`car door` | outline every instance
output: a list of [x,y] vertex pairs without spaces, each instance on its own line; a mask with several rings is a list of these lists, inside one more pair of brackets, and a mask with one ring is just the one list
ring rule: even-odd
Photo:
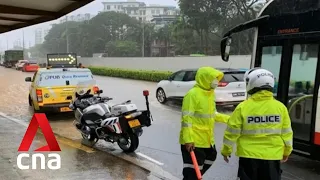
[[179,97],[179,92],[178,92],[186,72],[187,71],[179,71],[175,73],[174,73],[170,79],[167,87],[167,91],[166,93],[168,97]]
[[36,94],[36,87],[37,83],[36,82],[37,72],[35,72],[33,78],[32,77],[32,82],[30,86],[29,93],[30,91],[30,96],[32,100],[36,100],[37,99]]
[[187,92],[194,86],[196,82],[195,81],[196,71],[186,71],[186,72],[182,81],[177,83],[178,88],[177,92],[177,96],[182,97],[184,97]]

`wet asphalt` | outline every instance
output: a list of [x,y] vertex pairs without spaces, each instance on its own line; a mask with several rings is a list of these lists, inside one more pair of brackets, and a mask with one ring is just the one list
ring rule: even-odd
[[[149,172],[137,166],[113,156],[106,153],[89,148],[81,145],[80,142],[72,142],[62,137],[56,137],[61,150],[60,152],[53,152],[59,154],[61,158],[61,169],[57,170],[51,170],[47,168],[44,170],[40,169],[40,160],[37,161],[37,170],[31,169],[32,165],[31,158],[22,158],[22,165],[29,165],[30,169],[24,170],[19,169],[17,165],[17,155],[23,152],[17,152],[18,148],[26,130],[26,127],[2,117],[0,117],[1,126],[0,131],[0,152],[1,150],[0,159],[0,180],[18,180],[22,179],[35,180],[42,180],[46,179],[63,180],[90,179],[107,179],[111,180],[116,179],[121,180],[148,179]],[[47,144],[42,134],[38,133],[33,142],[30,148],[30,156],[35,153],[31,151]],[[53,158],[47,157],[48,153],[44,153],[47,159],[44,161],[47,162]]]
[[[110,153],[114,155],[130,161],[147,169],[163,175],[168,173],[181,179],[182,162],[179,143],[178,142],[180,126],[180,102],[170,102],[165,105],[158,103],[155,97],[156,83],[115,78],[95,76],[100,89],[104,90],[103,96],[113,97],[112,103],[118,103],[131,99],[140,109],[145,109],[145,101],[141,91],[148,89],[150,92],[150,107],[154,120],[152,126],[144,129],[144,132],[140,139],[140,145],[136,152],[132,154],[124,155],[117,146],[109,143],[100,142],[94,147],[102,151],[106,156]],[[24,78],[33,75],[33,73],[25,73],[10,69],[6,69],[0,66],[0,80],[1,84],[0,93],[0,111],[8,115],[25,122],[29,121],[32,115],[32,111],[28,106],[27,100],[29,83],[24,82]],[[222,138],[225,125],[217,123],[215,129],[216,146],[218,151],[218,156],[216,161],[209,171],[204,175],[203,179],[226,180],[231,180],[236,179],[237,167],[237,158],[233,155],[229,164],[224,162],[219,152],[222,144]],[[298,156],[293,155],[288,163],[283,164],[283,179],[301,180],[299,179],[313,180],[320,179],[320,163],[309,160]],[[52,127],[55,133],[59,134],[73,140],[75,142],[79,142],[81,138],[80,134],[72,126],[73,115],[65,113],[63,114],[48,115]],[[230,109],[226,110],[224,109],[220,112],[231,113]],[[164,173],[159,171],[164,169]]]

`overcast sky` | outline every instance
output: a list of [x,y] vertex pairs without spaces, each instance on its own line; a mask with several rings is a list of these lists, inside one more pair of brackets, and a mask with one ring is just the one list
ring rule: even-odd
[[[51,21],[49,22],[40,24],[17,30],[2,34],[0,34],[0,51],[2,50],[6,50],[7,48],[7,41],[8,43],[9,49],[13,47],[14,40],[15,41],[19,39],[22,41],[23,33],[24,31],[25,41],[25,46],[29,48],[29,42],[32,46],[34,45],[35,37],[35,29],[40,28],[49,28],[51,23],[52,24],[58,21]],[[113,1],[127,1],[125,0],[95,0],[95,1],[75,11],[70,13],[71,14],[85,14],[83,13],[97,14],[98,12],[103,10],[103,6],[102,2]],[[149,5],[150,4],[169,5],[173,6],[177,6],[177,4],[176,0],[135,0],[137,1],[144,2]]]

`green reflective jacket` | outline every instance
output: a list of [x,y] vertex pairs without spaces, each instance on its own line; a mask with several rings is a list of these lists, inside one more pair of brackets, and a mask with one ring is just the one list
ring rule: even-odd
[[204,148],[208,148],[214,145],[214,135],[213,131],[214,129],[215,121],[226,123],[229,117],[228,115],[221,114],[216,112],[214,90],[211,88],[211,84],[215,78],[220,81],[223,77],[223,73],[211,67],[202,67],[197,71],[196,78],[196,84],[193,88],[188,91],[183,100],[182,111],[181,127],[180,136],[180,144],[190,143],[194,143],[196,147]]
[[261,91],[252,95],[251,97],[239,104],[231,116],[227,124],[227,127],[224,134],[223,146],[221,154],[227,156],[232,154],[233,144],[237,143],[237,150],[236,155],[240,157],[269,160],[281,160],[285,156],[289,156],[292,151],[292,147],[293,133],[291,127],[291,123],[287,108],[273,97],[273,93],[268,91]]

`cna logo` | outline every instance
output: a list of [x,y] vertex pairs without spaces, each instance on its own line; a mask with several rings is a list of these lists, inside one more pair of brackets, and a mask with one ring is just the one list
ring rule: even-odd
[[[28,152],[33,141],[37,133],[39,126],[48,144],[33,151],[38,152],[42,152],[61,151],[60,147],[55,137],[46,115],[43,113],[35,113],[32,118],[20,145],[18,152]],[[40,159],[40,169],[46,169],[46,167],[52,170],[56,170],[61,168],[61,158],[59,154],[55,153],[48,153],[46,157],[43,153],[36,153],[31,155],[31,162],[32,169],[37,169],[37,159]],[[30,164],[22,164],[22,159],[25,158],[27,159],[30,158],[30,153],[20,153],[17,158],[17,166],[22,170],[30,169]],[[47,157],[48,158],[50,159],[46,162]]]

